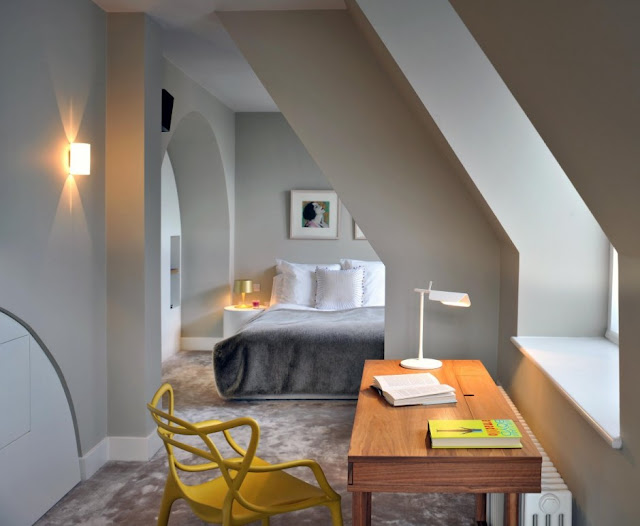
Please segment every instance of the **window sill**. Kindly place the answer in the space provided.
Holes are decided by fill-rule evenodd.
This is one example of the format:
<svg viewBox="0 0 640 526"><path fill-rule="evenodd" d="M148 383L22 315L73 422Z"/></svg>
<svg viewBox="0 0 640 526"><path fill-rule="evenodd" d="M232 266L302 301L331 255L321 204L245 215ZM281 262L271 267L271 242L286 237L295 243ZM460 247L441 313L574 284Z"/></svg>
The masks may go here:
<svg viewBox="0 0 640 526"><path fill-rule="evenodd" d="M548 377L565 397L588 421L613 449L618 449L622 447L620 432L619 375L619 357L618 346L604 338L572 337L512 337L511 341L526 356Z"/></svg>

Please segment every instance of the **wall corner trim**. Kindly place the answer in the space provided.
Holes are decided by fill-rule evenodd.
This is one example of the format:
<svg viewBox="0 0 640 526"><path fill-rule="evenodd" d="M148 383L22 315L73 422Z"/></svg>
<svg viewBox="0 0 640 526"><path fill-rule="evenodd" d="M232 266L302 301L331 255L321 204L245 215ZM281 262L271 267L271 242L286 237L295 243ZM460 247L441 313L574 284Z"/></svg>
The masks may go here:
<svg viewBox="0 0 640 526"><path fill-rule="evenodd" d="M82 481L88 480L90 478L109 460L109 450L108 437L106 437L95 446L85 455L79 458L80 472Z"/></svg>
<svg viewBox="0 0 640 526"><path fill-rule="evenodd" d="M90 478L109 461L141 461L145 462L151 459L162 446L162 441L155 430L146 437L106 437L95 446L85 455L79 458L81 480L84 481Z"/></svg>
<svg viewBox="0 0 640 526"><path fill-rule="evenodd" d="M162 441L155 430L146 437L109 437L109 460L116 461L149 461L162 445Z"/></svg>
<svg viewBox="0 0 640 526"><path fill-rule="evenodd" d="M213 350L214 345L224 338L218 337L182 337L181 340L180 351L204 351Z"/></svg>

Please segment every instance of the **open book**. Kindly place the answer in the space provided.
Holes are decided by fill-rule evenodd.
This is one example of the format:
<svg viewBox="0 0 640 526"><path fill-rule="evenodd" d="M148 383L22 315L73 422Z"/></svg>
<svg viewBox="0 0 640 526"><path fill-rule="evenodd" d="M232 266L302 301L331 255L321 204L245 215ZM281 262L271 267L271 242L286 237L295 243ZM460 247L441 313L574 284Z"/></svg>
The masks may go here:
<svg viewBox="0 0 640 526"><path fill-rule="evenodd" d="M418 374L407 374L374 376L374 381L372 387L378 390L391 405L395 406L439 404L456 402L455 389L448 385L439 383L435 376L429 373L420 373Z"/></svg>

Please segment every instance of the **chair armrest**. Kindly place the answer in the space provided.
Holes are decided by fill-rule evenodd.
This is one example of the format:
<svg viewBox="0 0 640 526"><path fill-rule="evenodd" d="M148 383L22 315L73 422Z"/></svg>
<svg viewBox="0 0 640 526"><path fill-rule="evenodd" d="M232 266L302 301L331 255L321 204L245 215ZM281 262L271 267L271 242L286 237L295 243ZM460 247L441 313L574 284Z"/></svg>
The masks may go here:
<svg viewBox="0 0 640 526"><path fill-rule="evenodd" d="M247 426L251 427L253 433L257 432L259 435L259 428L253 419L243 418L236 419L224 422L216 420L211 420L195 423L194 426L207 435L219 432L223 433L228 444L235 452L242 456L246 455L246 450L237 444L230 432L231 429Z"/></svg>
<svg viewBox="0 0 640 526"><path fill-rule="evenodd" d="M195 428L201 429L206 427L221 424L224 422L217 420L207 420L205 421L197 422L192 424Z"/></svg>
<svg viewBox="0 0 640 526"><path fill-rule="evenodd" d="M175 462L176 466L182 471L189 472L201 472L220 468L219 467L219 464L215 462L209 462L201 464L185 464L176 460Z"/></svg>
<svg viewBox="0 0 640 526"><path fill-rule="evenodd" d="M249 472L260 473L289 469L299 467L308 467L313 473L320 488L329 496L334 498L338 496L338 495L329 484L323 471L319 464L316 461L308 459L299 460L276 464L271 464L264 466L256 466L252 465L249 469Z"/></svg>

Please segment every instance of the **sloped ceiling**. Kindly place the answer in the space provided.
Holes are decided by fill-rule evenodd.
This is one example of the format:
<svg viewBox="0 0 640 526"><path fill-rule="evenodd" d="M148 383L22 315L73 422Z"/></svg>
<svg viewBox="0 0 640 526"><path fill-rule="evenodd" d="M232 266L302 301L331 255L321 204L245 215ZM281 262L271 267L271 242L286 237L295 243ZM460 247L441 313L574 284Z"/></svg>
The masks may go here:
<svg viewBox="0 0 640 526"><path fill-rule="evenodd" d="M640 22L640 3L591 0L580 2L554 2L548 1L517 3L506 0L483 3L460 0L450 0L453 6L536 128L618 251L636 257L640 255L638 228L640 224L640 208L636 205L640 192L640 89L640 40L637 33Z"/></svg>
<svg viewBox="0 0 640 526"><path fill-rule="evenodd" d="M216 12L225 11L234 11L346 9L343 0L252 0L93 0L97 5L107 12L145 12L163 28L163 53L167 59L234 111L279 111L272 99L221 24Z"/></svg>

